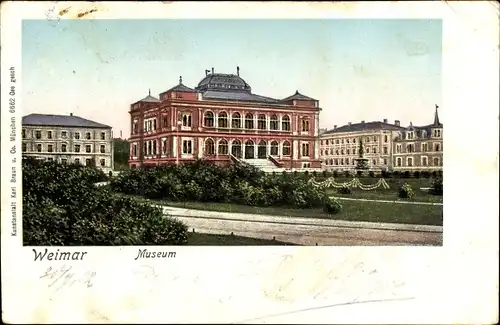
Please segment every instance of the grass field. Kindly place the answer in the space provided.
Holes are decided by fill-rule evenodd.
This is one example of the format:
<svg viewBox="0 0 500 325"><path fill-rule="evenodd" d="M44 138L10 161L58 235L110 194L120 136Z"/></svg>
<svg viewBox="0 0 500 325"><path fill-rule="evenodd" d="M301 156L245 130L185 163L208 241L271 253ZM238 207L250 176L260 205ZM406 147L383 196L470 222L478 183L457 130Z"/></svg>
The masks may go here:
<svg viewBox="0 0 500 325"><path fill-rule="evenodd" d="M344 194L339 194L335 188L327 188L327 194L334 196L355 198L372 199L385 200L419 202L424 202L443 203L443 197L439 196L431 195L427 192L419 189L431 187L432 179L421 179L410 178L408 179L396 178L394 179L385 179L390 188L387 190L380 188L374 190L366 191L356 188L352 189L352 194L348 195ZM415 196L410 199L398 199L398 193L399 189L404 183L408 183L412 188L415 194ZM375 184L380 178L363 178L359 181L364 185ZM352 179L338 177L340 178L334 178L337 183L347 182Z"/></svg>
<svg viewBox="0 0 500 325"><path fill-rule="evenodd" d="M247 237L232 235L220 235L210 234L192 233L188 233L188 245L195 245L200 246L204 245L208 246L215 245L235 246L237 245L252 246L271 245L275 245L280 246L287 245L298 246L295 244L273 240L260 239Z"/></svg>

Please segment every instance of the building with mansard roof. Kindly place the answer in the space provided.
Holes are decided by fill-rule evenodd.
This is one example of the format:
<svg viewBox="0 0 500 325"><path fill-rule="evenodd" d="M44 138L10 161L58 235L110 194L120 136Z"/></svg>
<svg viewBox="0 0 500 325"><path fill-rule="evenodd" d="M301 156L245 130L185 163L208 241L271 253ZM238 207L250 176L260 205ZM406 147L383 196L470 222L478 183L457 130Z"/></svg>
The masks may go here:
<svg viewBox="0 0 500 325"><path fill-rule="evenodd" d="M413 126L411 121L409 127L402 127L399 119L389 124L387 119L379 121L352 123L338 127L334 125L333 129L320 133L320 158L322 162L322 168L326 170L349 171L354 171L356 166L356 160L359 156L359 141L363 139L364 158L368 159L368 165L370 170L378 171L385 170L411 171L415 170L424 171L442 170L443 156L442 152L443 144L442 138L443 126L440 122L436 106L436 110L433 124L423 126Z"/></svg>
<svg viewBox="0 0 500 325"><path fill-rule="evenodd" d="M284 169L320 168L318 137L319 111L319 101L297 92L283 99L277 99L253 93L250 85L242 78L238 66L236 74L215 73L214 69L205 71L205 75L195 87L191 88L183 84L182 76L179 80L179 84L161 93L158 99L150 95L132 104L129 111L131 119L130 152L129 163L131 167L189 162L201 158L223 165L239 161L243 161L264 170L278 171Z"/></svg>

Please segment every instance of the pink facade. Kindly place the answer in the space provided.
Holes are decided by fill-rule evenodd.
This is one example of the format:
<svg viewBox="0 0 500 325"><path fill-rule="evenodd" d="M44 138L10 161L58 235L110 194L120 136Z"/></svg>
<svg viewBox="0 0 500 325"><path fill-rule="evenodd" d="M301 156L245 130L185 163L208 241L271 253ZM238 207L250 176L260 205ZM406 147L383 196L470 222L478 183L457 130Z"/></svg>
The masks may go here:
<svg viewBox="0 0 500 325"><path fill-rule="evenodd" d="M147 164L183 163L202 158L221 164L228 164L237 159L267 159L273 162L276 166L286 168L319 168L321 165L319 157L318 134L319 102L297 92L293 95L281 100L252 94L250 86L238 75L228 74L216 74L211 71L202 80L194 90L183 85L181 78L178 85L160 94L159 99L149 96L131 105L131 120L130 153L129 166L136 167Z"/></svg>

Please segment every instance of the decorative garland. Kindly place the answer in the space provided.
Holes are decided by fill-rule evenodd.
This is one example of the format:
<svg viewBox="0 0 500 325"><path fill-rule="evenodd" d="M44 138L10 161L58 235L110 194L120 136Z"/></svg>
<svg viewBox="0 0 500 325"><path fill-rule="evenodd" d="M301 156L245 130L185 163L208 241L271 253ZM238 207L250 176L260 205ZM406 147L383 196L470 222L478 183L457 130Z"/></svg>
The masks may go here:
<svg viewBox="0 0 500 325"><path fill-rule="evenodd" d="M381 178L374 184L370 185L363 185L358 178L354 178L348 182L340 183L336 182L333 177L331 177L322 182L317 182L313 177L307 182L315 186L322 188L340 188L345 186L352 188L358 188L362 190L373 190L381 187L384 189L388 189L390 188L385 179Z"/></svg>

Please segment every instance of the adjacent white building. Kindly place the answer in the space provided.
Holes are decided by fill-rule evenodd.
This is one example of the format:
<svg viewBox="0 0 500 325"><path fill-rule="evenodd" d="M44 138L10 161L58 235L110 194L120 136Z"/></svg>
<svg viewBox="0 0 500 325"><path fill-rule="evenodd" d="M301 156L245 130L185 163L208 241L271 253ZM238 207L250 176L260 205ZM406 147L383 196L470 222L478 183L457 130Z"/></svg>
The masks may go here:
<svg viewBox="0 0 500 325"><path fill-rule="evenodd" d="M22 118L22 153L23 157L32 157L48 161L56 161L63 164L68 164L73 163L87 165L95 164L96 167L100 168L106 173L113 170L113 140L111 127L103 124L76 116L72 114L67 115L30 114Z"/></svg>

